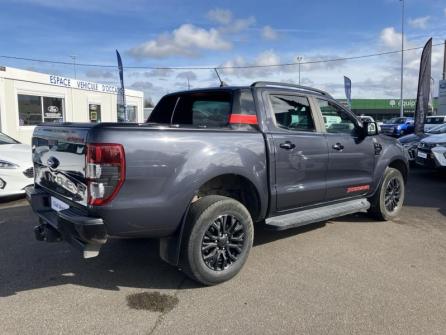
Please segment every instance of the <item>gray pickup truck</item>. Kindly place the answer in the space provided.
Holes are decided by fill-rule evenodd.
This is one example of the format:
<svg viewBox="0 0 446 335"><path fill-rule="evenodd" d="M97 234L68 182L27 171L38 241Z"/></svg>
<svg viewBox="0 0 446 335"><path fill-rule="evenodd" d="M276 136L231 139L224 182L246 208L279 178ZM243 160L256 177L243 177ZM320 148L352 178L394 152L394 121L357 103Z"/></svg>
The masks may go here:
<svg viewBox="0 0 446 335"><path fill-rule="evenodd" d="M398 215L403 205L408 169L408 163L402 147L395 139L378 135L375 122L363 122L333 99L328 93L308 87L273 82L257 82L247 87L227 87L200 89L169 94L163 97L145 124L84 123L41 124L35 130L32 138L35 185L27 189L27 197L39 219L35 232L36 239L50 242L64 240L81 248L85 257L97 256L102 245L112 238L160 238L160 256L167 262L184 270L189 277L205 285L213 285L229 279L238 273L246 261L253 242L254 225L259 224L274 230L283 230L358 212L368 212L380 220L391 220Z"/></svg>

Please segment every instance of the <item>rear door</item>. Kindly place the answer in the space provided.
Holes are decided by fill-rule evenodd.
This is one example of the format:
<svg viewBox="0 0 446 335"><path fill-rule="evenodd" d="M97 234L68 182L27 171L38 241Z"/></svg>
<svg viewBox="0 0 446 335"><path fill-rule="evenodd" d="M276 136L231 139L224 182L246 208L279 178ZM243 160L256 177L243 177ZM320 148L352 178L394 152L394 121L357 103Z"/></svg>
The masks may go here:
<svg viewBox="0 0 446 335"><path fill-rule="evenodd" d="M270 127L270 134L275 155L275 181L274 186L276 194L276 211L287 211L317 203L322 202L325 196L327 166L328 162L326 138L320 128L320 122L316 122L313 113L314 108L309 99L304 95L285 92L287 93L264 93L264 99L271 112L273 123Z"/></svg>
<svg viewBox="0 0 446 335"><path fill-rule="evenodd" d="M330 201L367 194L373 182L373 177L375 158L375 150L374 137L366 137L360 136L360 126L359 122L351 113L332 101L321 98L315 98L315 100L324 122L328 147L328 161L326 201Z"/></svg>

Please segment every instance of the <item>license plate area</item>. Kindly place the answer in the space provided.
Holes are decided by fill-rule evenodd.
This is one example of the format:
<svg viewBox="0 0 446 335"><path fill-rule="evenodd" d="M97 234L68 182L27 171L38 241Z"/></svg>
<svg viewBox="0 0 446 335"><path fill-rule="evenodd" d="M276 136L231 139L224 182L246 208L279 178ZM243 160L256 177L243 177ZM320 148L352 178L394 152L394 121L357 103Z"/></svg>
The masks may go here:
<svg viewBox="0 0 446 335"><path fill-rule="evenodd" d="M51 204L51 208L54 210L58 212L69 208L70 206L62 201L56 198L51 196L51 201L50 199Z"/></svg>
<svg viewBox="0 0 446 335"><path fill-rule="evenodd" d="M428 156L427 153L422 152L418 151L417 156L424 159L427 159Z"/></svg>

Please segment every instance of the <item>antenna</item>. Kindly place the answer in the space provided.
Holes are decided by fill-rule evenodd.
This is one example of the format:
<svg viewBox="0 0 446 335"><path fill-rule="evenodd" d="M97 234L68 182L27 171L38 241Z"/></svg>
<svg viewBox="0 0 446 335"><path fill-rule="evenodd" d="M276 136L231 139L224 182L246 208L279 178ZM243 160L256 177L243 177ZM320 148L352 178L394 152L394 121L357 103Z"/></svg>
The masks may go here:
<svg viewBox="0 0 446 335"><path fill-rule="evenodd" d="M218 72L217 68L214 68L214 70L220 82L220 87L222 87L227 86L225 82L223 81L222 80Z"/></svg>

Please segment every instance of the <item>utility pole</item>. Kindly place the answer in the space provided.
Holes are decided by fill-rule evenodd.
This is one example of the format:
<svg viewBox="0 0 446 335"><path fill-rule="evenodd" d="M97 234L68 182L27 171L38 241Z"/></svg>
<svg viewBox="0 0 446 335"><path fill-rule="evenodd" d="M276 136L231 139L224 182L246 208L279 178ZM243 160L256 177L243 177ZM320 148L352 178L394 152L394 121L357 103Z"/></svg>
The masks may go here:
<svg viewBox="0 0 446 335"><path fill-rule="evenodd" d="M72 58L73 62L74 75L75 79L77 79L76 66L76 56L74 55L70 55L70 58Z"/></svg>
<svg viewBox="0 0 446 335"><path fill-rule="evenodd" d="M401 80L400 99L400 117L404 116L403 95L403 91L404 71L404 26L405 6L405 2L404 0L400 0L401 3L402 1L402 12L401 29L402 33L401 38L402 39L401 44Z"/></svg>
<svg viewBox="0 0 446 335"><path fill-rule="evenodd" d="M299 56L297 58L298 65L299 81L299 86L301 83L301 63L303 59L303 57Z"/></svg>
<svg viewBox="0 0 446 335"><path fill-rule="evenodd" d="M446 80L446 39L444 45L444 50L443 67L443 74L442 79L445 80Z"/></svg>

